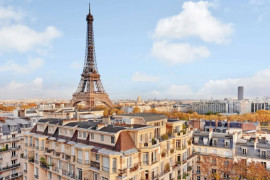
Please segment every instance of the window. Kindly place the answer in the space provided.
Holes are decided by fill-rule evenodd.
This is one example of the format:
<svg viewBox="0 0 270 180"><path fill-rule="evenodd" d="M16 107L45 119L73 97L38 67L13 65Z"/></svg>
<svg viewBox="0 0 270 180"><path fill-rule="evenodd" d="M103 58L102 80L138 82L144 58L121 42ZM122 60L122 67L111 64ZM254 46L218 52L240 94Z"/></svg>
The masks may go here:
<svg viewBox="0 0 270 180"><path fill-rule="evenodd" d="M61 169L61 160L58 160L58 164L56 165L58 165L58 169Z"/></svg>
<svg viewBox="0 0 270 180"><path fill-rule="evenodd" d="M149 160L148 153L143 153L143 164L146 164L147 166L148 162L148 158Z"/></svg>
<svg viewBox="0 0 270 180"><path fill-rule="evenodd" d="M16 164L16 160L13 160L11 161L13 166L14 165Z"/></svg>
<svg viewBox="0 0 270 180"><path fill-rule="evenodd" d="M12 151L12 157L16 156L16 151Z"/></svg>
<svg viewBox="0 0 270 180"><path fill-rule="evenodd" d="M56 142L52 141L52 149L55 149L55 143Z"/></svg>
<svg viewBox="0 0 270 180"><path fill-rule="evenodd" d="M96 161L99 161L99 156L100 155L96 154Z"/></svg>
<svg viewBox="0 0 270 180"><path fill-rule="evenodd" d="M102 180L108 180L108 178L102 177Z"/></svg>
<svg viewBox="0 0 270 180"><path fill-rule="evenodd" d="M103 169L102 167L103 171L109 172L109 158L107 157L102 157L103 165Z"/></svg>
<svg viewBox="0 0 270 180"><path fill-rule="evenodd" d="M111 143L114 144L115 140L115 138L113 137L111 137Z"/></svg>
<svg viewBox="0 0 270 180"><path fill-rule="evenodd" d="M132 166L132 156L128 156L130 157L127 157L127 168L131 168Z"/></svg>
<svg viewBox="0 0 270 180"><path fill-rule="evenodd" d="M117 171L116 172L117 165L117 159L115 158L113 158L112 165L112 170L115 174Z"/></svg>
<svg viewBox="0 0 270 180"><path fill-rule="evenodd" d="M69 130L69 134L72 135L72 130Z"/></svg>
<svg viewBox="0 0 270 180"><path fill-rule="evenodd" d="M78 150L78 163L82 163L83 155L81 150Z"/></svg>
<svg viewBox="0 0 270 180"><path fill-rule="evenodd" d="M24 166L24 171L27 172L27 163L25 163Z"/></svg>
<svg viewBox="0 0 270 180"><path fill-rule="evenodd" d="M197 174L200 174L200 166L197 166Z"/></svg>
<svg viewBox="0 0 270 180"><path fill-rule="evenodd" d="M242 155L247 155L247 149L243 148L242 151Z"/></svg>
<svg viewBox="0 0 270 180"><path fill-rule="evenodd" d="M64 129L65 135L67 134L67 129Z"/></svg>
<svg viewBox="0 0 270 180"><path fill-rule="evenodd" d="M82 132L79 132L79 137L82 137Z"/></svg>
<svg viewBox="0 0 270 180"><path fill-rule="evenodd" d="M49 179L51 180L52 178L52 174L53 173L49 172Z"/></svg>
<svg viewBox="0 0 270 180"><path fill-rule="evenodd" d="M73 145L71 148L71 155L75 155L74 150L75 152L75 147Z"/></svg>
<svg viewBox="0 0 270 180"><path fill-rule="evenodd" d="M36 166L35 171L35 177L38 178L38 172L39 170Z"/></svg>
<svg viewBox="0 0 270 180"><path fill-rule="evenodd" d="M266 158L266 151L261 151L261 158Z"/></svg>
<svg viewBox="0 0 270 180"><path fill-rule="evenodd" d="M17 136L14 134L13 133L12 138L15 138Z"/></svg>
<svg viewBox="0 0 270 180"><path fill-rule="evenodd" d="M176 141L176 148L178 148L178 150L181 146L181 141Z"/></svg>
<svg viewBox="0 0 270 180"><path fill-rule="evenodd" d="M212 164L215 165L216 165L216 159L212 159Z"/></svg>
<svg viewBox="0 0 270 180"><path fill-rule="evenodd" d="M94 139L94 135L95 134L91 133L91 139Z"/></svg>
<svg viewBox="0 0 270 180"><path fill-rule="evenodd" d="M98 180L98 174L96 173L94 173L94 180Z"/></svg>
<svg viewBox="0 0 270 180"><path fill-rule="evenodd" d="M152 163L156 162L157 160L157 151L153 151L152 154Z"/></svg>
<svg viewBox="0 0 270 180"><path fill-rule="evenodd" d="M61 180L61 176L58 175L58 180Z"/></svg>
<svg viewBox="0 0 270 180"><path fill-rule="evenodd" d="M86 132L83 132L83 138L86 138Z"/></svg>
<svg viewBox="0 0 270 180"><path fill-rule="evenodd" d="M216 146L217 144L217 140L213 140L213 146Z"/></svg>
<svg viewBox="0 0 270 180"><path fill-rule="evenodd" d="M200 180L200 176L197 176L197 180Z"/></svg>
<svg viewBox="0 0 270 180"><path fill-rule="evenodd" d="M85 153L84 161L85 159L85 164L89 164L89 152L87 150Z"/></svg>
<svg viewBox="0 0 270 180"><path fill-rule="evenodd" d="M229 147L229 141L225 141L225 147Z"/></svg>
<svg viewBox="0 0 270 180"><path fill-rule="evenodd" d="M104 141L104 135L101 135L101 141Z"/></svg>
<svg viewBox="0 0 270 180"><path fill-rule="evenodd" d="M64 144L62 142L61 147L61 152L64 152Z"/></svg>

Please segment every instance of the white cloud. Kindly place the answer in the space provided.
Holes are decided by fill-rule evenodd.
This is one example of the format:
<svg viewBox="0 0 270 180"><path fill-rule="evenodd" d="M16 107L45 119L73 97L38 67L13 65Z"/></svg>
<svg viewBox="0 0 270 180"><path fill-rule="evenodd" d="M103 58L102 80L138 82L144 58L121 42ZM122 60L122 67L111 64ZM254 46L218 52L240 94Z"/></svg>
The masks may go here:
<svg viewBox="0 0 270 180"><path fill-rule="evenodd" d="M250 97L269 96L270 88L270 68L257 72L254 76L247 78L234 78L219 80L210 80L203 85L198 91L195 91L187 85L180 85L174 84L170 86L164 90L154 90L146 94L150 97L165 98L173 98L171 99L182 98L182 99L189 98L193 99L200 98L208 98L215 97L213 98L237 97L237 86L244 86L245 92L245 97Z"/></svg>
<svg viewBox="0 0 270 180"><path fill-rule="evenodd" d="M0 19L1 21L6 20L9 22L12 20L17 21L18 21L22 20L25 15L24 14L20 9L14 9L16 8L9 6L11 7L1 7L0 5Z"/></svg>
<svg viewBox="0 0 270 180"><path fill-rule="evenodd" d="M68 87L58 86L60 85L50 84L47 88L44 84L43 79L39 77L38 77L33 80L28 82L20 82L14 81L14 80L9 83L5 85L1 85L0 88L0 99L17 99L38 98L71 98L72 92L75 90L69 86Z"/></svg>
<svg viewBox="0 0 270 180"><path fill-rule="evenodd" d="M143 74L139 72L135 72L132 76L132 81L137 82L155 82L159 80L159 77L155 76L147 75L148 74Z"/></svg>
<svg viewBox="0 0 270 180"><path fill-rule="evenodd" d="M11 60L7 61L4 65L0 66L0 72L4 72L11 71L17 73L28 73L33 71L43 66L44 62L44 60L40 58L34 58L36 59L29 58L28 60L28 64L27 64L23 66L19 64L18 64Z"/></svg>
<svg viewBox="0 0 270 180"><path fill-rule="evenodd" d="M3 99L20 99L33 97L36 95L40 95L40 93L43 87L43 82L42 78L37 78L30 82L20 82L12 81L8 84L5 86L1 86L0 91L0 98Z"/></svg>
<svg viewBox="0 0 270 180"><path fill-rule="evenodd" d="M166 41L157 41L159 42L154 42L152 50L152 55L163 61L165 61L172 65L177 64L179 64L190 63L194 61L202 58L206 58L210 56L210 51L205 46L201 46L195 47L197 46L191 46L190 44L178 43L169 43Z"/></svg>
<svg viewBox="0 0 270 180"><path fill-rule="evenodd" d="M37 52L42 51L41 49L49 46L52 40L56 38L61 36L60 31L56 28L52 26L48 26L42 31L37 31L22 22L25 16L23 12L12 7L6 7L0 6L0 53L12 51L27 52L25 51L36 50Z"/></svg>
<svg viewBox="0 0 270 180"><path fill-rule="evenodd" d="M46 28L44 32L38 32L25 25L10 25L12 26L8 26L0 28L0 52L2 52L14 50L21 52L25 52L31 50L38 50L38 48L48 46L52 40L60 36L60 32L54 27L50 26Z"/></svg>
<svg viewBox="0 0 270 180"><path fill-rule="evenodd" d="M174 16L164 18L158 21L157 25L155 29L153 37L154 39L152 50L152 55L160 60L167 62L173 65L178 64L190 63L195 61L201 59L209 57L211 53L205 45L196 46L190 43L179 42L179 40L183 40L190 37L196 37L205 42L210 42L219 44L226 43L230 43L230 37L234 30L231 23L226 23L228 24L223 23L215 17L212 14L209 9L214 6L214 4L206 1L202 1L196 2L188 1L183 3L182 8L183 10L178 14Z"/></svg>
<svg viewBox="0 0 270 180"><path fill-rule="evenodd" d="M205 1L201 1L197 2L187 1L189 2L184 2L182 8L184 10L177 15L159 20L159 21L155 30L154 37L157 38L178 39L182 39L188 37L198 37L206 42L214 42L219 44L222 43L226 43L230 42L230 38L229 38L233 31L232 24L225 24L223 23L213 16L209 10L210 7L214 7L212 3Z"/></svg>

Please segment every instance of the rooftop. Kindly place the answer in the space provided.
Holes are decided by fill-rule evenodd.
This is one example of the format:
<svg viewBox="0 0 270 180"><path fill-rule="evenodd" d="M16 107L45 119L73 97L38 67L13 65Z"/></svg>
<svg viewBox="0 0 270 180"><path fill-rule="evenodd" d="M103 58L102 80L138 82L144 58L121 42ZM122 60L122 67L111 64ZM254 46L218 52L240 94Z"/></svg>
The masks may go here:
<svg viewBox="0 0 270 180"><path fill-rule="evenodd" d="M123 116L134 117L139 117L143 118L146 122L156 121L166 119L168 118L163 114L151 113L133 113L131 114L124 114L119 116Z"/></svg>

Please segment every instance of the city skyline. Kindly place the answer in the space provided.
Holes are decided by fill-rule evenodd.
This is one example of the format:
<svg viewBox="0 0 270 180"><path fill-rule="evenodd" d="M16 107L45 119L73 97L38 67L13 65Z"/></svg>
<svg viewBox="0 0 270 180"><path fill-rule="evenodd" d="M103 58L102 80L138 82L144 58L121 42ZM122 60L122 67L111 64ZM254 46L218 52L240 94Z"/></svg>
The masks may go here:
<svg viewBox="0 0 270 180"><path fill-rule="evenodd" d="M262 0L254 0L239 2L229 1L225 2L217 1L175 1L165 2L164 1L146 2L141 1L131 2L120 1L114 2L107 2L91 1L92 12L95 18L94 28L98 66L104 86L112 99L134 99L140 94L144 99L153 98L164 98L175 99L237 97L237 86L245 86L245 97L267 96L270 88L270 71L267 59L269 43L267 33L270 27L267 23L270 2ZM88 1L77 2L27 0L19 2L11 0L7 2L0 1L0 52L1 56L0 65L0 74L1 78L0 89L1 99L44 98L70 98L77 88L84 60L86 23L85 18L88 11Z"/></svg>

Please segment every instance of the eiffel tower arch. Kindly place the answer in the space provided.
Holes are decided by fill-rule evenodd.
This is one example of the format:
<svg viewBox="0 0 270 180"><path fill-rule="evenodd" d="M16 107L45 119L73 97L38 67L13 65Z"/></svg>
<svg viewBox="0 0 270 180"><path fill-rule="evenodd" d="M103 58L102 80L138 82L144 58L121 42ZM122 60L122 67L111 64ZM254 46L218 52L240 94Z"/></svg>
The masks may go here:
<svg viewBox="0 0 270 180"><path fill-rule="evenodd" d="M87 106L89 109L93 109L99 101L100 102L104 103L107 107L113 107L113 104L110 99L103 86L100 78L100 74L98 72L95 51L94 39L93 24L94 19L90 11L90 4L89 7L89 13L86 17L87 25L86 47L85 56L85 58L83 71L81 75L81 79L77 89L75 93L74 92L73 97L71 101L71 105L74 106L81 102L85 102Z"/></svg>

